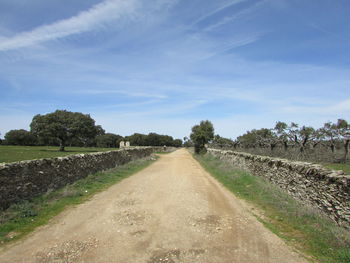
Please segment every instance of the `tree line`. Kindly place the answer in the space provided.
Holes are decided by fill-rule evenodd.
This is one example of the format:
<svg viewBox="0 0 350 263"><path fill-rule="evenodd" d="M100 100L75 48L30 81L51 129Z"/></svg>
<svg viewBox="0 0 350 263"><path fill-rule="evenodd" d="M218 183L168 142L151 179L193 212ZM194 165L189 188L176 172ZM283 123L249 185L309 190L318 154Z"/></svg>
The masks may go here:
<svg viewBox="0 0 350 263"><path fill-rule="evenodd" d="M306 159L310 157L317 159L329 161L346 161L349 155L350 137L350 124L345 119L339 119L335 122L327 122L321 127L316 129L310 126L301 126L293 122L288 124L279 120L273 128L264 128L251 130L240 136L235 140L223 138L217 135L212 142L213 146L223 148L243 149L249 152L287 157L293 157L293 159Z"/></svg>
<svg viewBox="0 0 350 263"><path fill-rule="evenodd" d="M124 137L113 133L106 133L104 129L99 125L95 125L95 120L88 114L63 110L57 110L54 112L43 115L35 115L32 120L29 131L23 129L15 130L11 130L5 134L2 144L11 145L33 146L38 145L59 146L60 151L64 151L66 146L95 147L114 148L119 146L121 140L130 141L132 146L167 146L182 147L182 139L175 139L171 136L154 133L145 134L135 133L132 135Z"/></svg>

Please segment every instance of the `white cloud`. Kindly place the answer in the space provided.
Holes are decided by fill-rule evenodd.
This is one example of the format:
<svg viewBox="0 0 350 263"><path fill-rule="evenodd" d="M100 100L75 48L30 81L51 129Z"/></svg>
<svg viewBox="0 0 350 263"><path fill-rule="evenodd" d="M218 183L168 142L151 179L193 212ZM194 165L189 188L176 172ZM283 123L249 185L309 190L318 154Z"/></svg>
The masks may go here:
<svg viewBox="0 0 350 263"><path fill-rule="evenodd" d="M201 23L199 22L203 21L208 18L230 7L245 1L247 0L234 0L232 1L226 2L226 3L222 5L210 12L202 16L193 23L194 24Z"/></svg>
<svg viewBox="0 0 350 263"><path fill-rule="evenodd" d="M107 0L94 6L88 10L81 12L75 16L64 20L61 20L49 25L44 25L36 28L31 31L20 33L12 37L1 38L0 47L0 51L5 51L35 45L46 41L59 39L71 35L86 32L101 28L107 23L124 17L134 18L138 5L138 0Z"/></svg>
<svg viewBox="0 0 350 263"><path fill-rule="evenodd" d="M340 101L340 102L329 105L323 106L291 106L283 107L282 109L287 112L292 113L298 113L303 114L307 113L308 114L320 114L322 115L327 114L331 114L342 115L345 113L350 113L350 99L345 99L347 100Z"/></svg>
<svg viewBox="0 0 350 263"><path fill-rule="evenodd" d="M255 3L255 4L232 15L228 16L225 17L216 23L211 25L206 28L205 27L205 31L210 31L215 29L221 26L238 19L245 18L250 14L255 11L260 7L266 2L266 0L262 0L262 1Z"/></svg>

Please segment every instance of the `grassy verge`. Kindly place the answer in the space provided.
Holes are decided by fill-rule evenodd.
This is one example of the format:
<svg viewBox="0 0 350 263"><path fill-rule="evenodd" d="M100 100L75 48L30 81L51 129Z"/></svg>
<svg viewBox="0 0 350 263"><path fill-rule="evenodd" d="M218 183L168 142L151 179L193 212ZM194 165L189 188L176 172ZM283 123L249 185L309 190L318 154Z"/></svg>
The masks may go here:
<svg viewBox="0 0 350 263"><path fill-rule="evenodd" d="M326 164L322 164L326 167L330 169L339 170L340 170L344 171L346 175L350 175L350 164L334 163L324 163Z"/></svg>
<svg viewBox="0 0 350 263"><path fill-rule="evenodd" d="M331 221L319 214L316 210L305 206L293 199L287 194L275 186L261 178L253 176L246 172L235 169L232 165L225 163L210 155L194 156L207 171L237 196L250 202L264 214L255 216L269 229L294 247L310 255L319 262L332 263L346 263L350 262L350 232L337 226Z"/></svg>
<svg viewBox="0 0 350 263"><path fill-rule="evenodd" d="M119 167L107 171L94 174L56 191L50 192L40 196L32 200L16 204L4 211L0 211L0 246L12 241L16 240L26 235L31 232L36 228L47 223L52 218L69 206L79 204L87 200L97 193L150 165L156 159L152 158L147 158L134 161Z"/></svg>
<svg viewBox="0 0 350 263"><path fill-rule="evenodd" d="M0 145L0 162L13 162L27 160L46 158L60 157L74 154L87 153L99 152L104 151L116 150L116 148L106 148L84 147L66 147L66 152L60 152L58 147L50 146L8 146Z"/></svg>

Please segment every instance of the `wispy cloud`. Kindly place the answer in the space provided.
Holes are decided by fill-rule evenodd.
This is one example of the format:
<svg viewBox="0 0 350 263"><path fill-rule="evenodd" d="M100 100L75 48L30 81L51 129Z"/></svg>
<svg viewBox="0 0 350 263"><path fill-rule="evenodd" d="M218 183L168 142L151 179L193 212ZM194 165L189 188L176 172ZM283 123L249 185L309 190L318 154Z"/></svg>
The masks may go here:
<svg viewBox="0 0 350 263"><path fill-rule="evenodd" d="M258 2L253 5L234 14L229 16L226 16L222 19L216 23L212 24L205 28L205 31L209 31L213 30L230 22L243 18L247 18L248 15L255 11L264 4L266 3L266 0L261 0L263 1Z"/></svg>
<svg viewBox="0 0 350 263"><path fill-rule="evenodd" d="M96 89L92 90L86 90L74 91L74 93L93 94L93 95L110 94L119 94L128 96L133 97L140 97L151 98L164 99L168 97L166 96L161 94L153 93L141 92L135 91L117 90L119 89L111 90Z"/></svg>
<svg viewBox="0 0 350 263"><path fill-rule="evenodd" d="M330 105L320 106L322 105L302 106L291 106L283 107L282 109L287 112L290 113L294 113L299 114L297 113L304 114L306 113L311 114L318 114L322 115L327 114L337 114L341 116L341 115L345 113L345 112L350 113L350 99L345 99L347 100L340 101L336 103Z"/></svg>
<svg viewBox="0 0 350 263"><path fill-rule="evenodd" d="M133 18L138 5L138 0L107 0L92 7L88 10L81 12L75 16L64 20L61 20L49 25L44 25L36 28L31 31L20 33L12 37L2 38L0 44L0 51L16 49L41 43L46 41L59 39L65 37L75 34L86 32L97 29L101 29L106 23L124 17Z"/></svg>
<svg viewBox="0 0 350 263"><path fill-rule="evenodd" d="M199 23L220 12L228 8L238 4L247 0L234 0L232 1L226 2L226 3L220 6L212 11L207 13L199 18L193 23L194 25Z"/></svg>

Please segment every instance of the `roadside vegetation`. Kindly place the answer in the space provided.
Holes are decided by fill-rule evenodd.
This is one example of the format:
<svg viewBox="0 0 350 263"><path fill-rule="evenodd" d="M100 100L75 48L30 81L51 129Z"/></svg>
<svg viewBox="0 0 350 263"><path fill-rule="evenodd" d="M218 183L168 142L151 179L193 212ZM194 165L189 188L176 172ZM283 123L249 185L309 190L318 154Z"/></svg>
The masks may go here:
<svg viewBox="0 0 350 263"><path fill-rule="evenodd" d="M44 194L37 197L30 201L24 201L13 205L6 210L0 212L0 246L25 236L39 226L46 224L52 218L58 214L66 208L70 206L79 204L89 199L95 194L104 190L125 178L143 169L152 163L156 158L152 155L151 157L137 160L107 171L98 173L91 175L72 184L68 185L61 189Z"/></svg>
<svg viewBox="0 0 350 263"><path fill-rule="evenodd" d="M262 178L253 176L246 172L237 169L231 164L225 163L211 155L207 154L205 155L194 155L195 157L206 170L232 192L237 196L249 202L256 208L253 213L257 218L262 223L273 232L282 238L293 247L311 256L310 260L327 263L346 263L350 262L350 231L340 227L322 215L312 207L308 207L295 200L286 193Z"/></svg>
<svg viewBox="0 0 350 263"><path fill-rule="evenodd" d="M175 139L171 136L154 133L145 134L135 133L129 136L124 137L120 135L112 133L106 133L102 126L95 124L95 120L88 114L84 114L79 112L72 112L65 110L57 110L54 112L43 115L35 115L32 120L29 131L22 129L8 131L4 136L4 140L0 139L0 144L5 145L28 146L55 146L62 152L66 151L68 146L81 147L115 148L119 147L121 141L129 141L131 146L159 146L182 147L182 139Z"/></svg>
<svg viewBox="0 0 350 263"><path fill-rule="evenodd" d="M0 163L3 162L7 163L10 162L14 162L26 160L31 160L35 159L48 158L60 157L74 154L98 152L114 150L110 148L83 147L66 147L65 151L59 151L57 147L51 146L12 146L0 145Z"/></svg>
<svg viewBox="0 0 350 263"><path fill-rule="evenodd" d="M339 119L335 122L326 122L321 128L316 128L309 126L302 126L293 122L289 124L280 121L276 123L275 127L269 128L254 129L249 131L233 140L216 135L210 145L211 147L230 150L247 152L253 154L270 156L289 159L292 160L313 162L322 163L337 163L350 164L349 156L350 142L350 126L349 122L343 119Z"/></svg>

